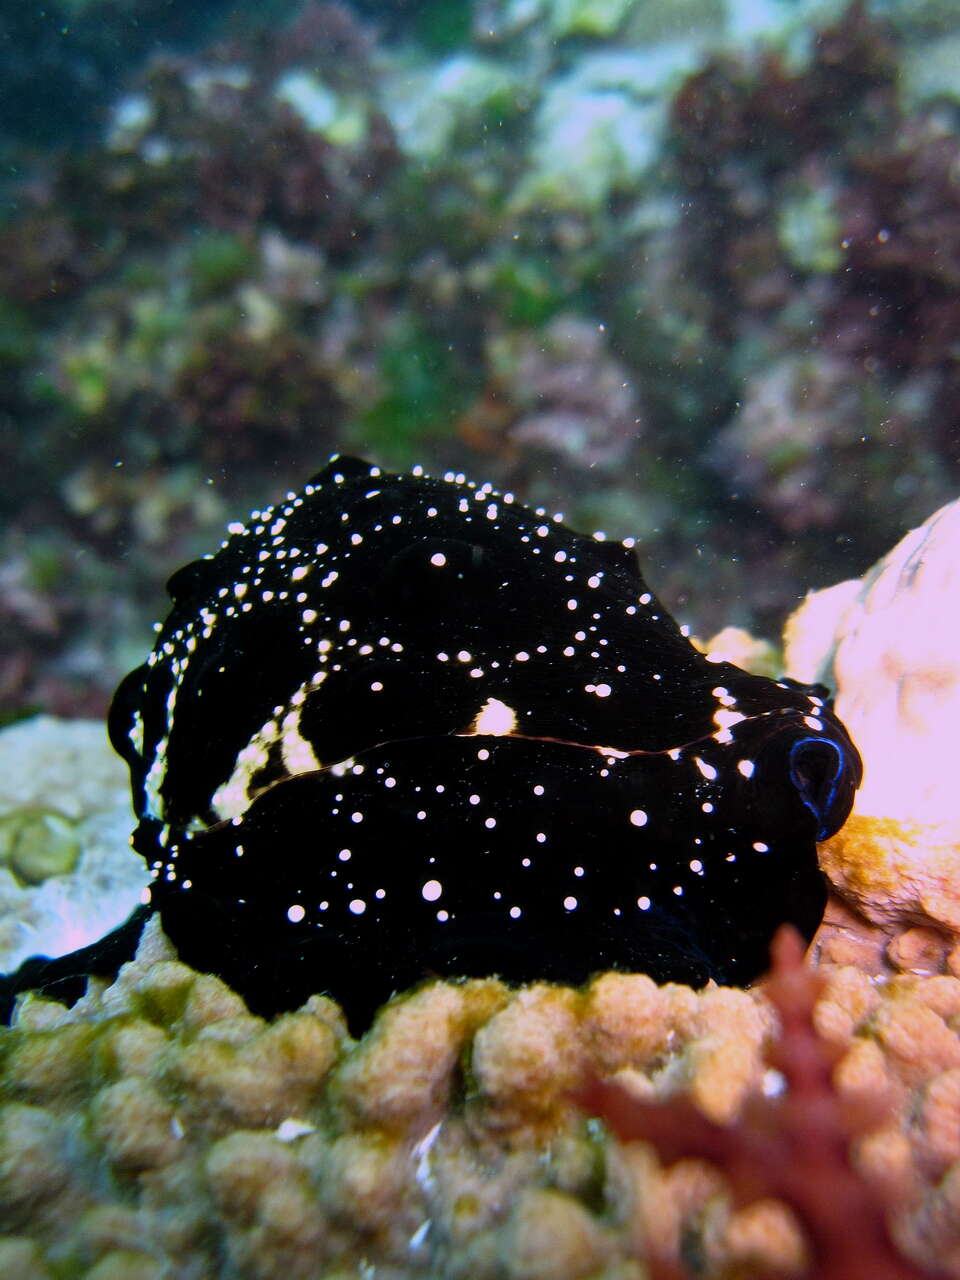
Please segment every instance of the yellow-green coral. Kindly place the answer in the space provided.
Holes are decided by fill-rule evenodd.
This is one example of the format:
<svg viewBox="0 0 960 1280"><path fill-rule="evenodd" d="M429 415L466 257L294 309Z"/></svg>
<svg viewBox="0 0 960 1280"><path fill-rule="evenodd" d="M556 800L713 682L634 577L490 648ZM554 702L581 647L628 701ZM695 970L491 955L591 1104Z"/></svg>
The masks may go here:
<svg viewBox="0 0 960 1280"><path fill-rule="evenodd" d="M648 1146L617 1143L572 1104L569 1093L592 1075L620 1074L651 1100L687 1091L708 1116L735 1123L746 1101L769 1082L764 1053L776 1031L776 1015L760 992L656 985L644 976L605 974L581 991L541 984L514 991L494 980L432 983L387 1005L362 1041L350 1040L337 1006L322 996L271 1023L252 1016L222 982L176 962L155 921L147 928L138 958L109 986L97 983L72 1011L31 996L0 1041L0 1273L5 1277L147 1280L165 1275L344 1280L372 1267L394 1278L441 1276L453 1280L641 1280L651 1253L677 1260L695 1250L703 1277L758 1275L772 1267L797 1274L808 1256L805 1238L788 1206L767 1199L734 1210L721 1173L691 1159L664 1169ZM872 1181L897 1194L897 1235L921 1260L960 1257L954 1202L960 1185L960 979L946 975L872 982L856 969L828 966L816 1024L840 1054L834 1077L840 1094L859 1105L884 1096L894 1109L855 1145L854 1159Z"/></svg>

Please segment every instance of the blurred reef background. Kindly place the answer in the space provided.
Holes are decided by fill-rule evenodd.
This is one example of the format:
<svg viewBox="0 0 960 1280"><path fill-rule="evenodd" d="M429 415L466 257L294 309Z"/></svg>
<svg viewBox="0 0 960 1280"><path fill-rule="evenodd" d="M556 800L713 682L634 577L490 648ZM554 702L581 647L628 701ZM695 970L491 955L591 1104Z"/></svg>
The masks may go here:
<svg viewBox="0 0 960 1280"><path fill-rule="evenodd" d="M773 637L805 591L857 574L956 492L960 478L960 11L954 0L886 0L850 4L789 0L408 0L391 3L61 0L43 6L13 5L0 30L0 700L5 721L37 712L101 716L119 676L145 656L170 571L216 546L225 523L301 484L335 449L361 452L387 465L463 470L563 512L573 526L638 537L641 565L675 612L703 636L730 623Z"/></svg>

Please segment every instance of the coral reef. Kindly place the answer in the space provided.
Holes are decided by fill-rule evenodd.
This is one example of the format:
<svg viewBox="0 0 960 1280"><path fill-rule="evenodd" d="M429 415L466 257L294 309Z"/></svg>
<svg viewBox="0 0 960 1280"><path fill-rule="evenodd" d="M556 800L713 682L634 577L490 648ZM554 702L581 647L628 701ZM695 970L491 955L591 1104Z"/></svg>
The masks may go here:
<svg viewBox="0 0 960 1280"><path fill-rule="evenodd" d="M59 0L40 24L17 10L5 48L0 293L0 691L6 719L39 709L99 715L119 674L146 650L161 574L207 546L212 530L304 478L342 445L373 445L384 462L474 469L589 526L641 537L659 589L704 634L726 621L776 631L804 586L856 573L957 489L958 275L956 11L942 0L841 4L627 4L620 0L419 0L398 6L278 3L225 37L214 12L111 0ZM646 977L603 974L584 989L434 982L389 1004L359 1043L323 995L268 1025L214 978L189 971L152 927L137 960L70 1010L34 997L0 1036L0 1274L33 1280L378 1275L510 1280L791 1275L841 1264L814 1197L835 1198L870 1275L960 1274L960 961L952 768L956 715L953 620L956 508L944 509L864 579L810 599L788 637L787 671L830 681L867 762L857 813L822 856L837 891L815 950L819 979L782 967L769 993L656 986ZM14 958L89 917L141 866L126 850L126 790L95 728L35 721L0 735L0 942ZM648 1140L620 1142L571 1100L591 1079L630 1089L629 1118ZM621 1094L592 1095L612 1123Z"/></svg>
<svg viewBox="0 0 960 1280"><path fill-rule="evenodd" d="M906 112L901 103L898 37L862 3L853 3L836 23L817 32L809 64L798 71L778 52L768 52L750 64L735 56L717 56L687 81L674 99L672 125L680 183L690 195L686 218L690 257L707 286L709 330L748 374L742 410L719 434L711 459L726 478L764 508L781 529L844 529L853 494L875 513L857 529L862 549L876 556L898 531L950 496L955 485L954 370L949 351L957 333L954 237L940 222L954 223L955 190L944 185L959 142L934 105Z"/></svg>
<svg viewBox="0 0 960 1280"><path fill-rule="evenodd" d="M0 239L0 498L11 519L2 540L0 690L15 712L100 713L125 663L116 637L145 648L158 576L204 546L219 525L302 481L336 448L372 451L387 465L466 469L617 536L639 536L663 569L656 583L704 635L729 621L773 634L803 587L860 571L902 531L952 495L956 481L956 119L949 79L920 72L950 62L951 25L936 6L883 5L889 24L863 4L625 4L618 0L487 0L383 6L277 1L225 24L213 6L189 22L151 3L110 69L102 60L131 14L112 0L60 0L76 17L59 50L19 18L12 33L17 90L21 49L57 61L86 142L68 149L27 145L11 115ZM77 78L89 48L90 100L80 104Z"/></svg>
<svg viewBox="0 0 960 1280"><path fill-rule="evenodd" d="M816 981L785 962L770 992L657 986L644 976L604 974L582 991L539 985L512 992L494 980L430 984L386 1006L361 1042L349 1040L337 1007L319 995L270 1025L252 1016L224 985L177 962L154 922L146 931L138 957L109 988L97 983L73 1010L30 997L0 1041L0 1207L7 1234L0 1242L0 1266L32 1266L34 1275L73 1273L268 1277L354 1274L363 1265L396 1277L427 1275L519 1280L641 1277L647 1264L669 1263L675 1276L799 1274L835 1237L824 1225L824 1205L847 1212L847 1245L891 1265L873 1276L960 1275L956 1216L960 978L899 978L877 985L854 967L827 966ZM616 1142L572 1101L594 1079L612 1077L642 1100L649 1143ZM592 1099L614 1120L613 1094L593 1092Z"/></svg>

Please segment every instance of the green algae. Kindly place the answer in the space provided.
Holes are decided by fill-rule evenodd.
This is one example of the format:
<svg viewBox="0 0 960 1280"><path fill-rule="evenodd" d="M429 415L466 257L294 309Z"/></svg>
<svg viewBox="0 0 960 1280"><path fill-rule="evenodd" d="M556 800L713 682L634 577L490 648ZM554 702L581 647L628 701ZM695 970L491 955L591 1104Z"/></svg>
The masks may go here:
<svg viewBox="0 0 960 1280"><path fill-rule="evenodd" d="M381 451L390 462L408 464L414 460L424 441L450 432L454 420L467 401L466 379L460 374L452 345L442 341L414 317L401 317L383 343L379 359L381 394L372 405L359 415L358 438Z"/></svg>
<svg viewBox="0 0 960 1280"><path fill-rule="evenodd" d="M222 294L238 284L253 272L256 261L255 254L248 244L238 236L226 233L208 232L197 237L190 245L187 262L187 269L192 291L197 298L209 298Z"/></svg>
<svg viewBox="0 0 960 1280"><path fill-rule="evenodd" d="M511 325L536 327L545 323L566 303L567 297L557 285L556 271L546 259L534 255L516 256L507 254L503 256L493 269L492 284L495 303L499 312Z"/></svg>

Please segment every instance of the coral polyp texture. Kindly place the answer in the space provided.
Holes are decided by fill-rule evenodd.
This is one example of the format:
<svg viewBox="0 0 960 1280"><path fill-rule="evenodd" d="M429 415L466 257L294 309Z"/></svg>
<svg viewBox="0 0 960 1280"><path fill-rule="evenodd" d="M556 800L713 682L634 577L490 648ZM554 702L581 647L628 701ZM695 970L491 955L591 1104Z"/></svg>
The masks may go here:
<svg viewBox="0 0 960 1280"><path fill-rule="evenodd" d="M783 1082L812 1069L777 1057L795 1051L799 1033L781 1034L776 1006L759 990L661 986L642 975L606 974L581 991L541 984L513 992L497 981L434 982L386 1007L361 1042L350 1040L338 1007L320 996L271 1023L254 1016L222 982L180 964L153 921L134 960L110 987L98 983L72 1010L32 997L0 1039L0 1268L5 1276L116 1275L329 1278L366 1273L490 1280L641 1280L650 1262L687 1276L810 1274L820 1240L804 1199L789 1203L791 1147L767 1126L762 1162L746 1197L738 1171L727 1181L723 1147L676 1160L676 1145L695 1144L702 1129L753 1132L757 1106L776 1115ZM960 980L899 978L878 986L853 967L827 967L815 1008L800 1013L800 1039L815 1055L812 1117L825 1115L823 1178L837 1195L851 1188L872 1223L903 1277L924 1274L924 1265L960 1276L960 1126ZM592 1080L614 1076L634 1097L676 1108L680 1092L695 1115L660 1158L650 1142L617 1141L573 1100Z"/></svg>

